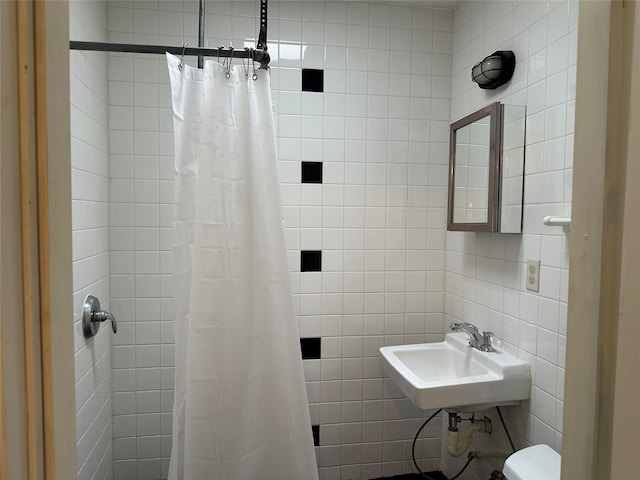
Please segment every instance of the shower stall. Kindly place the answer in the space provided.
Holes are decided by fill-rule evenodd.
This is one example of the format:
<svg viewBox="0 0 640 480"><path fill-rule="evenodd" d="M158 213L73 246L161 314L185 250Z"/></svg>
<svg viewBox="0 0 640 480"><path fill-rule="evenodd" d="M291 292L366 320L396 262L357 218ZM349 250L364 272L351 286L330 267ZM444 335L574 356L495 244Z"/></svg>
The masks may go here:
<svg viewBox="0 0 640 480"><path fill-rule="evenodd" d="M428 413L415 408L383 375L377 353L382 345L442 340L445 329L445 217L451 84L452 10L358 2L269 2L268 47L285 241L312 432L320 478L377 478L411 471L412 437ZM175 201L174 125L166 57L147 53L88 51L78 44L71 51L71 75L74 289L78 479L167 479L171 454L175 373L174 205ZM241 57L260 40L260 3L256 1L206 2L204 16L199 15L200 1L70 1L71 42L173 46L172 52L196 72L197 60L188 49L199 45L216 51L220 44L242 53L234 58L220 57L251 76L253 65ZM82 333L82 307L89 294L117 318L117 334L105 324L88 340ZM418 440L418 458L424 471L441 469L440 423L434 422ZM204 42L198 42L199 24L204 23Z"/></svg>

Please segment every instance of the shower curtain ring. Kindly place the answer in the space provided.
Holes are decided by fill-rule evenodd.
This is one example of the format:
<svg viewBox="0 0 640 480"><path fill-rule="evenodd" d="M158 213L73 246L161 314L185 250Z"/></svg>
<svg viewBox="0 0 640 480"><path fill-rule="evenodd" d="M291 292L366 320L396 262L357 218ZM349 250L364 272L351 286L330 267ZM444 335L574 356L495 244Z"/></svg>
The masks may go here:
<svg viewBox="0 0 640 480"><path fill-rule="evenodd" d="M248 79L249 77L249 67L248 62L249 64L250 55L247 55L247 61L246 65L245 62L244 57L242 61L242 62L245 75L245 79ZM249 50L251 50L247 47L245 47L245 52L250 53Z"/></svg>
<svg viewBox="0 0 640 480"><path fill-rule="evenodd" d="M234 48L231 46L229 47L230 53L229 61L227 65L227 70L225 74L225 76L228 80L229 79L231 75L231 71L230 71L233 58L233 56Z"/></svg>
<svg viewBox="0 0 640 480"><path fill-rule="evenodd" d="M179 71L182 71L183 67L183 61L185 53L186 48L187 46L187 42L183 43L182 51L179 65L178 66Z"/></svg>
<svg viewBox="0 0 640 480"><path fill-rule="evenodd" d="M253 73L252 78L255 82L258 78L258 76L256 72L255 65L255 50L253 49L251 49L251 56Z"/></svg>
<svg viewBox="0 0 640 480"><path fill-rule="evenodd" d="M217 51L217 62L220 63L220 61L219 60L221 51L225 48L224 47L223 45L219 45Z"/></svg>

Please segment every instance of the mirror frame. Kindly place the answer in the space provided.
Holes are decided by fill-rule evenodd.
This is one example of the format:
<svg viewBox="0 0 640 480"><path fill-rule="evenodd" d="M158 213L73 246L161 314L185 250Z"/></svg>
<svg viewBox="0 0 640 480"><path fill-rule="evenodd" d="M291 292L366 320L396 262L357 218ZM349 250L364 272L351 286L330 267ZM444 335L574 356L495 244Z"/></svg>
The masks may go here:
<svg viewBox="0 0 640 480"><path fill-rule="evenodd" d="M449 183L447 221L447 230L454 231L498 232L500 167L502 138L502 106L501 102L495 102L451 124L450 129ZM490 117L489 171L487 213L487 221L480 223L454 223L455 162L456 146L456 131L486 117Z"/></svg>

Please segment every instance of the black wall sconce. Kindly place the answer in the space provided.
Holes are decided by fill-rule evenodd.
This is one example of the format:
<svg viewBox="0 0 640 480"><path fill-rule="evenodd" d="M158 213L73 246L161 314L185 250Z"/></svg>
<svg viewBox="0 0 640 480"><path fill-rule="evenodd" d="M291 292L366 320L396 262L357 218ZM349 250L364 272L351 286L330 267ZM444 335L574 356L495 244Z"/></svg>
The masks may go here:
<svg viewBox="0 0 640 480"><path fill-rule="evenodd" d="M478 62L472 68L472 80L478 84L481 89L494 89L504 84L510 80L514 72L516 61L514 51L497 51Z"/></svg>

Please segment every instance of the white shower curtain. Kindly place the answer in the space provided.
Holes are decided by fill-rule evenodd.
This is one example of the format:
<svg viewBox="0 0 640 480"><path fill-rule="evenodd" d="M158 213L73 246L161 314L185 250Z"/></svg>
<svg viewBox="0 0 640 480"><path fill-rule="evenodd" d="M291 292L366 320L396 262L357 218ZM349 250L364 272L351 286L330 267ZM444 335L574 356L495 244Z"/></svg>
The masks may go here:
<svg viewBox="0 0 640 480"><path fill-rule="evenodd" d="M229 80L224 67L215 61L205 62L204 70L180 66L179 58L167 54L174 111L176 188L174 268L176 320L176 370L172 452L168 480L316 480L318 476L286 255L278 177L269 77L264 70L258 71L258 80L246 79L243 65L233 66Z"/></svg>

